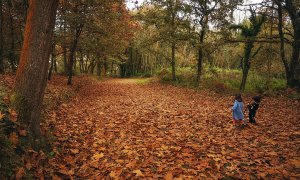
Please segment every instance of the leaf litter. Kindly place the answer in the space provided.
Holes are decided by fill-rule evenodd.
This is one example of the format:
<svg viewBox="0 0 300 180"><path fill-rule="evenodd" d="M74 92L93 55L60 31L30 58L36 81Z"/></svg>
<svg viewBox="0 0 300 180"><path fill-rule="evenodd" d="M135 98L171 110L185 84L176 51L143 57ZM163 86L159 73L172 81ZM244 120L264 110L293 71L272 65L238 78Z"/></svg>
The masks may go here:
<svg viewBox="0 0 300 180"><path fill-rule="evenodd" d="M231 116L232 97L205 91L197 92L193 90L155 83L144 85L136 83L134 79L111 79L104 81L88 81L82 84L77 93L69 102L59 105L56 109L47 112L47 121L45 126L52 129L56 140L53 144L54 157L50 159L43 171L45 175L54 179L77 178L81 179L90 178L132 179L183 179L206 178L217 179L227 177L232 177L244 179L271 178L283 179L288 178L300 179L300 132L299 128L300 112L300 102L282 97L265 97L257 114L258 125L247 125L243 128L234 128ZM244 97L245 102L251 102L251 97ZM86 79L81 79L77 81L86 81Z"/></svg>

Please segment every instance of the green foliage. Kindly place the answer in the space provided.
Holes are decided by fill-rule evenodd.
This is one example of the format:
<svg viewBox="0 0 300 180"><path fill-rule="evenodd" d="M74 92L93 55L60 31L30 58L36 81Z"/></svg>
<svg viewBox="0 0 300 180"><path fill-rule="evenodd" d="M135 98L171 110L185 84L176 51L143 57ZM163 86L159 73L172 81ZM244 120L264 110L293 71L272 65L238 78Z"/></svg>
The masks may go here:
<svg viewBox="0 0 300 180"><path fill-rule="evenodd" d="M136 84L145 85L149 84L152 80L152 78L136 78L138 79L133 79Z"/></svg>
<svg viewBox="0 0 300 180"><path fill-rule="evenodd" d="M240 70L232 69L225 69L214 67L210 68L205 68L205 74L201 82L200 87L203 88L207 88L215 91L221 93L235 93L239 92L240 81L242 77L242 73ZM271 78L268 86L267 82L268 82L266 77L258 74L254 72L250 72L248 82L246 86L245 93L264 93L268 92L271 93L286 90L286 82L284 78ZM195 75L195 69L189 67L185 68L178 68L176 79L174 85L184 86L182 87L196 88L197 86ZM162 82L171 82L172 80L170 70L163 69L160 73L164 75L158 75Z"/></svg>
<svg viewBox="0 0 300 180"><path fill-rule="evenodd" d="M197 84L195 72L196 70L190 67L185 67L181 68L178 68L176 72L176 81L172 82L172 78L171 70L169 69L163 69L159 74L159 76L162 82L170 83L171 82L175 85L191 88L196 88L197 86Z"/></svg>

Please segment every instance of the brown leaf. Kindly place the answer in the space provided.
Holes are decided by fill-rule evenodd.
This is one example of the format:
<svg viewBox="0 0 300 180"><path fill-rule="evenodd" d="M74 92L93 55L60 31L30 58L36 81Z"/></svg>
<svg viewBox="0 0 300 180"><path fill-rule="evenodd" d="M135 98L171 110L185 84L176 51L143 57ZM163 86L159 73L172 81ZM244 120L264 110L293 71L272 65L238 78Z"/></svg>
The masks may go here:
<svg viewBox="0 0 300 180"><path fill-rule="evenodd" d="M5 114L0 111L0 120L2 120L5 116Z"/></svg>
<svg viewBox="0 0 300 180"><path fill-rule="evenodd" d="M70 151L74 154L78 154L79 153L79 149L71 149Z"/></svg>
<svg viewBox="0 0 300 180"><path fill-rule="evenodd" d="M141 171L137 169L138 170L134 170L133 173L137 174L135 175L139 177L144 177L144 175Z"/></svg>
<svg viewBox="0 0 300 180"><path fill-rule="evenodd" d="M172 180L173 179L173 175L172 172L168 172L165 176L165 178L164 176L165 180Z"/></svg>
<svg viewBox="0 0 300 180"><path fill-rule="evenodd" d="M293 165L297 168L300 168L300 159L291 159L290 161L292 165Z"/></svg>
<svg viewBox="0 0 300 180"><path fill-rule="evenodd" d="M19 168L17 172L15 177L16 179L17 180L22 179L25 175L25 170L22 166L21 168Z"/></svg>
<svg viewBox="0 0 300 180"><path fill-rule="evenodd" d="M19 130L19 135L22 136L27 136L27 131L25 130Z"/></svg>
<svg viewBox="0 0 300 180"><path fill-rule="evenodd" d="M104 157L104 154L102 153L98 154L100 153L97 153L93 155L92 158L92 159L97 160L102 159L100 158Z"/></svg>
<svg viewBox="0 0 300 180"><path fill-rule="evenodd" d="M17 145L19 141L19 139L18 135L14 132L10 134L9 139L12 143L15 147Z"/></svg>
<svg viewBox="0 0 300 180"><path fill-rule="evenodd" d="M17 120L17 115L16 111L9 108L8 110L9 112L10 117L9 118L12 122L16 122Z"/></svg>

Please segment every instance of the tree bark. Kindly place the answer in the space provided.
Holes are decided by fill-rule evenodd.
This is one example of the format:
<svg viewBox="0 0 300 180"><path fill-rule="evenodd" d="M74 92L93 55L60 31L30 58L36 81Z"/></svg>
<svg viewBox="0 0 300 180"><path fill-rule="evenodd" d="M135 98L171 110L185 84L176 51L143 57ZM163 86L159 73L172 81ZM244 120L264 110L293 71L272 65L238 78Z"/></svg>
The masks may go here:
<svg viewBox="0 0 300 180"><path fill-rule="evenodd" d="M2 0L0 0L0 74L3 74L4 73L4 69L3 54L3 23L4 25L3 21L3 17L2 8L3 10L2 6L3 8L2 4Z"/></svg>
<svg viewBox="0 0 300 180"><path fill-rule="evenodd" d="M67 85L71 85L72 84L73 68L75 56L75 54L78 42L83 26L83 24L80 24L79 26L75 28L75 32L73 41L72 45L70 49L70 53L68 65L68 78Z"/></svg>
<svg viewBox="0 0 300 180"><path fill-rule="evenodd" d="M248 41L247 43L246 41L244 53L243 71L242 79L240 87L240 90L243 92L245 89L246 82L250 67L251 52L254 46L253 43L255 42L251 41Z"/></svg>
<svg viewBox="0 0 300 180"><path fill-rule="evenodd" d="M101 62L97 61L97 76L101 77L101 70L102 66Z"/></svg>
<svg viewBox="0 0 300 180"><path fill-rule="evenodd" d="M203 29L200 34L200 46L201 46L198 50L198 56L197 71L197 79L196 79L198 83L199 84L201 77L203 62L203 48L204 44L203 44L204 42L205 30Z"/></svg>
<svg viewBox="0 0 300 180"><path fill-rule="evenodd" d="M197 75L196 79L198 83L198 85L200 85L199 82L200 84L202 70L203 66L203 55L204 41L206 33L208 26L208 15L206 13L207 10L205 10L205 14L200 24L201 24L202 28L200 32L199 42L200 44L200 48L198 50L198 58L197 71ZM204 7L207 8L207 6Z"/></svg>
<svg viewBox="0 0 300 180"><path fill-rule="evenodd" d="M297 5L295 0L286 0L286 8L291 19L293 30L293 36L294 38L292 46L292 54L289 69L290 67L290 71L291 75L289 80L288 78L288 86L293 88L297 88L300 89L300 64L299 60L300 48L300 13L297 9Z"/></svg>
<svg viewBox="0 0 300 180"><path fill-rule="evenodd" d="M29 3L29 9L27 15L24 37L24 41L20 58L19 66L17 71L16 80L14 91L14 103L16 106L18 113L18 120L23 126L29 130L29 139L33 146L38 145L39 142L35 141L40 139L40 120L43 98L47 80L47 74L52 38L58 0L31 0Z"/></svg>
<svg viewBox="0 0 300 180"><path fill-rule="evenodd" d="M9 58L12 72L16 72L16 64L15 47L15 40L14 25L13 18L12 7L13 9L12 4L12 3L13 2L9 1L10 15L9 19L10 25L10 41L11 39L10 43Z"/></svg>
<svg viewBox="0 0 300 180"><path fill-rule="evenodd" d="M281 2L279 2L275 1L278 7L277 9L278 17L278 29L280 40L280 52L281 60L284 66L286 75L287 83L287 84L291 84L289 82L291 78L291 74L290 70L289 65L286 59L284 47L284 41L283 26L282 9L282 7Z"/></svg>
<svg viewBox="0 0 300 180"><path fill-rule="evenodd" d="M51 63L48 74L48 79L50 82L51 79L54 66L55 60L55 43L52 44L51 59Z"/></svg>
<svg viewBox="0 0 300 180"><path fill-rule="evenodd" d="M173 43L171 49L172 53L171 57L172 55L171 59L172 57L171 61L172 73L172 80L175 81L176 81L176 71L175 56L175 50L176 46L175 48L175 43Z"/></svg>

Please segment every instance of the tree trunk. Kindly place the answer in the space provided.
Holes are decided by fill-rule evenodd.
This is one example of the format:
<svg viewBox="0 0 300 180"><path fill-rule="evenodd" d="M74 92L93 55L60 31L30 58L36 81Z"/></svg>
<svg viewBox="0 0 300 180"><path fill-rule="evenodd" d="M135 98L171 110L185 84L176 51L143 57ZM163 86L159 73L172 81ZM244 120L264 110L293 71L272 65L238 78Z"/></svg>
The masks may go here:
<svg viewBox="0 0 300 180"><path fill-rule="evenodd" d="M114 74L113 75L114 71L114 62L111 62L111 70L110 73L112 77Z"/></svg>
<svg viewBox="0 0 300 180"><path fill-rule="evenodd" d="M51 79L54 66L55 60L55 43L53 43L52 46L51 58L51 62L48 74L48 79L50 82Z"/></svg>
<svg viewBox="0 0 300 180"><path fill-rule="evenodd" d="M286 74L287 84L291 84L289 82L291 78L291 74L290 69L288 63L286 59L284 47L284 40L283 27L282 10L282 6L280 2L276 2L276 3L278 6L277 10L278 16L278 29L280 40L280 52L281 60L284 66Z"/></svg>
<svg viewBox="0 0 300 180"><path fill-rule="evenodd" d="M101 62L98 61L96 67L97 65L97 73L96 71L97 75L97 76L101 77L101 69L102 67Z"/></svg>
<svg viewBox="0 0 300 180"><path fill-rule="evenodd" d="M3 54L3 23L4 25L3 21L3 17L2 8L3 10L2 6L3 8L2 4L2 0L0 0L0 74L3 74L4 73L4 69Z"/></svg>
<svg viewBox="0 0 300 180"><path fill-rule="evenodd" d="M83 53L84 52L80 51L80 60L79 61L80 73L83 73L84 71L84 66Z"/></svg>
<svg viewBox="0 0 300 180"><path fill-rule="evenodd" d="M297 69L300 65L299 59L300 49L300 15L299 11L297 14L296 8L294 8L295 10L293 14L295 16L290 15L293 27L294 33L294 38L292 46L292 54L290 64L290 70L292 74L290 77L290 80L288 80L288 86L293 88L295 87L300 89L300 83L299 74L299 69ZM292 4L295 6L296 6L296 4ZM294 3L296 3L295 0Z"/></svg>
<svg viewBox="0 0 300 180"><path fill-rule="evenodd" d="M57 61L55 57L54 60L54 72L57 73L58 72L57 67Z"/></svg>
<svg viewBox="0 0 300 180"><path fill-rule="evenodd" d="M242 81L240 86L240 90L242 93L245 89L246 82L248 74L250 68L250 64L251 52L254 46L253 43L253 41L247 41L245 44L244 54L243 71Z"/></svg>
<svg viewBox="0 0 300 180"><path fill-rule="evenodd" d="M13 8L11 3L13 2L9 1L10 13L9 21L10 23L10 39L11 39L10 43L9 58L12 72L15 72L16 70L16 61L15 57L16 59L15 52L15 42L13 41L15 41L14 37L15 39L14 26L13 17L12 8Z"/></svg>
<svg viewBox="0 0 300 180"><path fill-rule="evenodd" d="M297 2L292 0L285 0L285 8L287 11L290 17L292 23L293 31L293 38L294 36L292 47L292 53L290 63L288 63L285 57L284 50L284 40L282 20L282 13L283 7L281 3L283 2L279 1L275 1L275 2L278 6L278 20L279 18L278 28L280 39L280 50L281 58L285 68L287 80L287 85L292 88L296 87L300 90L300 64L299 60L300 46L300 14L297 10Z"/></svg>
<svg viewBox="0 0 300 180"><path fill-rule="evenodd" d="M67 75L68 74L68 70L67 55L67 49L64 43L62 49L63 47L63 63L64 67L63 65L64 69L64 74Z"/></svg>
<svg viewBox="0 0 300 180"><path fill-rule="evenodd" d="M175 48L176 48L174 43L173 43L171 48L172 52L172 56L171 59L172 57L171 61L172 73L172 81L176 81L176 71L175 56Z"/></svg>
<svg viewBox="0 0 300 180"><path fill-rule="evenodd" d="M106 58L104 59L103 70L103 77L106 77L108 68L108 64Z"/></svg>
<svg viewBox="0 0 300 180"><path fill-rule="evenodd" d="M90 69L90 74L93 74L94 73L94 69L96 65L95 60L92 60L90 64L88 69Z"/></svg>
<svg viewBox="0 0 300 180"><path fill-rule="evenodd" d="M203 55L204 41L206 33L207 26L208 22L208 16L206 15L203 19L202 26L202 30L200 31L200 35L199 39L200 47L198 50L198 56L197 71L197 75L196 79L198 83L198 85L200 85L199 82L200 83L202 71L203 65Z"/></svg>
<svg viewBox="0 0 300 180"><path fill-rule="evenodd" d="M20 58L20 61L16 77L16 81L14 91L14 103L18 112L18 120L23 126L29 130L29 141L36 147L40 143L35 140L40 140L40 120L43 98L47 80L47 74L53 31L58 0L31 0L29 6L26 23L24 37L24 41Z"/></svg>
<svg viewBox="0 0 300 180"><path fill-rule="evenodd" d="M75 32L73 41L72 45L70 49L70 53L68 65L68 80L67 85L71 85L72 84L73 68L75 56L76 48L77 48L78 40L80 36L83 26L83 24L80 24L79 26L75 28Z"/></svg>

